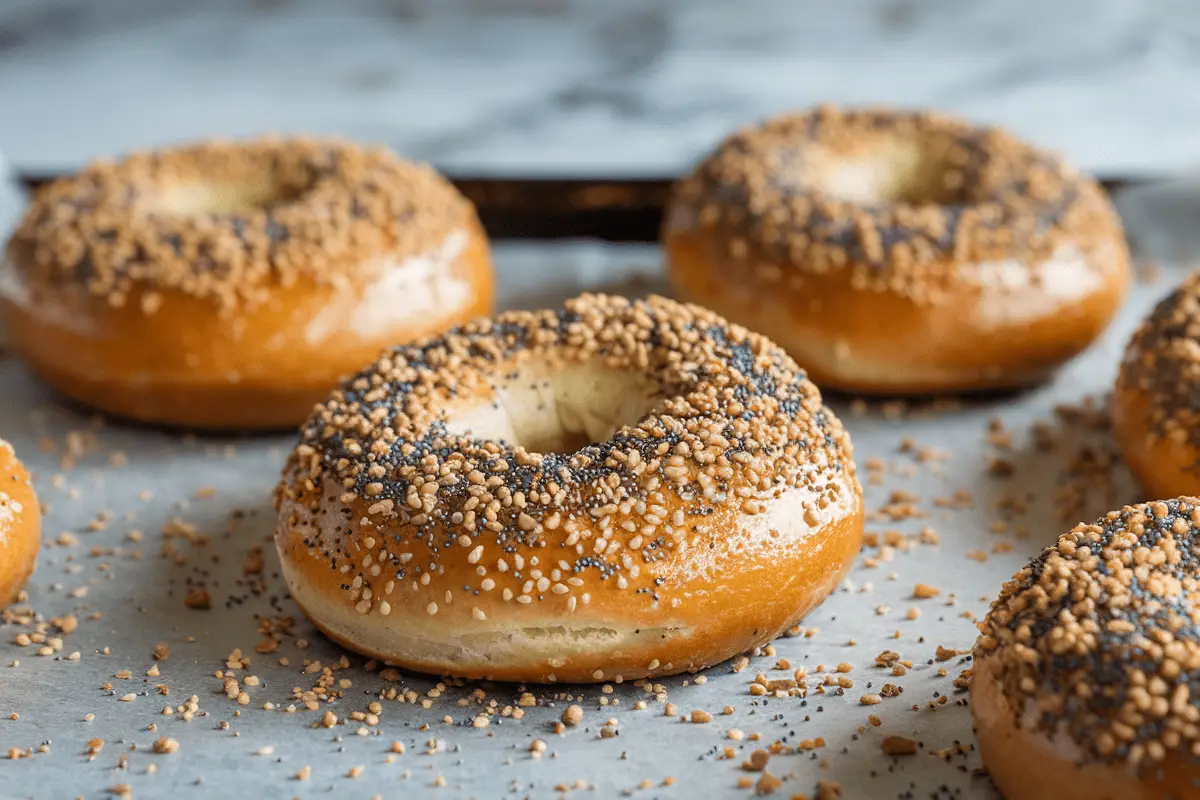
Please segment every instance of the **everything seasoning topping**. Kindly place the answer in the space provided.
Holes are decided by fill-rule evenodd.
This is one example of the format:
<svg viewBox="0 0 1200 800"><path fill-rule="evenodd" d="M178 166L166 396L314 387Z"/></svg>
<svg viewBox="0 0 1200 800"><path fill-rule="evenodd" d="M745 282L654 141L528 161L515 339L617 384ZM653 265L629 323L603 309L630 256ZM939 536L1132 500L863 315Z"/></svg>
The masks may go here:
<svg viewBox="0 0 1200 800"><path fill-rule="evenodd" d="M513 312L458 328L441 337L393 349L317 407L287 465L278 496L286 518L281 520L342 573L361 612L390 610L388 596L402 581L424 586L445 551L458 547L477 568L478 584L464 588L468 593L498 589L522 603L563 594L570 610L587 599L591 577L658 599L659 580L641 569L738 515L760 513L787 489L804 486L811 494L811 505L798 511L814 522L856 486L848 437L837 419L823 406L819 392L785 353L763 337L729 324L707 310L660 298L643 301L584 294L557 311ZM506 384L534 365L546 373L588 363L609 371L643 376L652 386L650 410L606 439L567 453L532 453L518 443L477 438L452 431L448 413L452 407L491 402ZM344 506L342 518L330 520L322 506ZM441 606L435 599L426 610L433 616Z"/></svg>
<svg viewBox="0 0 1200 800"><path fill-rule="evenodd" d="M1019 716L1034 708L1038 725L1047 732L1063 730L1090 755L1106 761L1126 761L1134 765L1161 761L1173 750L1200 755L1200 710L1195 703L1200 687L1200 596L1200 499L1183 498L1122 508L1089 525L1079 524L1006 583L983 624L976 648L977 658L993 659L1004 691Z"/></svg>
<svg viewBox="0 0 1200 800"><path fill-rule="evenodd" d="M326 284L370 278L371 262L423 252L440 244L449 233L471 221L470 206L451 185L427 166L405 162L383 149L368 149L335 139L260 139L236 143L208 142L170 150L134 153L118 163L98 162L39 191L9 243L9 260L34 278L60 284L83 284L91 293L123 306L134 290L143 290L142 307L154 309L156 291L173 290L216 302L223 307L261 300L269 283L290 284L302 278Z"/></svg>
<svg viewBox="0 0 1200 800"><path fill-rule="evenodd" d="M1064 243L1120 241L1120 224L1101 188L1048 152L1027 145L1001 129L977 127L944 115L871 109L848 111L823 106L809 113L778 117L729 137L677 190L671 205L702 228L726 231L734 263L746 261L755 279L801 291L806 277L850 269L853 288L900 293L918 302L936 302L942 290L971 277L959 264L992 260L1031 261L1048 256Z"/></svg>
<svg viewBox="0 0 1200 800"><path fill-rule="evenodd" d="M1145 394L1149 404L1149 436L1200 446L1200 272L1187 277L1179 288L1161 301L1136 331L1125 352L1118 383L1119 389L1131 389Z"/></svg>

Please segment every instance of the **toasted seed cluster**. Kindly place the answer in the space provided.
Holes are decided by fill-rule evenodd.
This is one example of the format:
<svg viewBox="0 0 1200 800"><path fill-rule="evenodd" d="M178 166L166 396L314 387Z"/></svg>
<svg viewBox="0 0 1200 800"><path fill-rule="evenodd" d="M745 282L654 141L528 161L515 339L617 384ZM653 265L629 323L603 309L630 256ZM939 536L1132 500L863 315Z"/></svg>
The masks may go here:
<svg viewBox="0 0 1200 800"><path fill-rule="evenodd" d="M1034 708L1039 727L1048 732L1064 730L1092 757L1109 762L1125 761L1135 766L1159 762L1174 750L1200 757L1200 602L1200 499L1186 498L1124 507L1091 524L1080 524L1007 582L983 623L976 647L976 659L996 659L1000 681L1016 715Z"/></svg>
<svg viewBox="0 0 1200 800"><path fill-rule="evenodd" d="M361 613L389 611L388 595L404 583L425 586L445 553L462 547L477 570L476 585L462 587L467 595L494 590L522 604L560 595L570 610L587 601L595 581L647 595L647 602L659 603L662 583L643 568L688 547L691 537L728 524L732 515L761 513L768 501L794 486L809 489L811 518L858 490L848 437L804 372L776 345L701 308L657 297L642 301L585 294L554 311L508 313L461 327L443 336L385 352L374 366L354 377L315 410L285 468L276 501L309 509L313 522L281 519L340 572ZM653 407L643 418L620 428L611 438L568 453L531 453L516 443L470 438L447 429L447 410L456 401L488 396L531 364L563 367L584 362L646 375L656 390ZM331 507L342 511L334 537L322 533L315 521ZM426 610L435 615L443 598L435 597ZM363 519L350 506L367 509Z"/></svg>
<svg viewBox="0 0 1200 800"><path fill-rule="evenodd" d="M1149 402L1149 436L1200 446L1200 272L1186 278L1179 288L1160 301L1132 337L1125 351L1118 382L1118 390L1134 390L1145 394Z"/></svg>
<svg viewBox="0 0 1200 800"><path fill-rule="evenodd" d="M117 306L124 305L134 287L150 294L149 309L157 291L173 290L214 301L223 307L261 300L271 285L306 278L326 285L369 278L373 260L422 252L440 243L448 233L465 223L472 212L466 200L430 167L403 161L384 149L369 149L335 139L260 139L235 143L207 142L175 149L134 153L118 163L98 162L39 191L9 243L10 260L30 272L30 276L55 284L81 285ZM228 208L176 210L171 199L208 194L241 195L245 201Z"/></svg>
<svg viewBox="0 0 1200 800"><path fill-rule="evenodd" d="M1123 241L1119 221L1100 187L1048 152L1033 147L997 128L977 127L943 114L872 109L846 111L824 106L808 113L778 117L732 136L675 190L672 207L691 211L700 226L720 232L735 263L746 261L753 279L803 292L806 278L849 269L854 288L898 293L919 302L937 302L951 286L973 278L962 264L1001 259L1029 262L1049 255L1062 245L1088 246ZM870 202L842 197L830 191L830 173L878 148L905 148L909 158L920 159L924 185L892 187L891 196Z"/></svg>

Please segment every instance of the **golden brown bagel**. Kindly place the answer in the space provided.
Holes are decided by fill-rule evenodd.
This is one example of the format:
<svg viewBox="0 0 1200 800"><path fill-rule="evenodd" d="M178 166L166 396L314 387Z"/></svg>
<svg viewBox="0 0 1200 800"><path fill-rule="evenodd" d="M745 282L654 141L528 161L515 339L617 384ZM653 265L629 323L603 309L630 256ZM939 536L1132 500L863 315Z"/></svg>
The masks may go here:
<svg viewBox="0 0 1200 800"><path fill-rule="evenodd" d="M643 302L586 294L556 311L506 313L385 354L314 410L286 467L277 495L279 514L276 541L292 595L320 629L347 646L406 668L467 677L538 681L620 680L702 669L778 636L832 591L852 564L862 541L863 507L847 434L791 358L770 342L703 309L656 297Z"/></svg>
<svg viewBox="0 0 1200 800"><path fill-rule="evenodd" d="M337 141L269 138L237 143L207 143L166 151L134 154L118 164L98 163L39 192L10 242L0 274L0 304L13 346L35 372L64 394L80 402L138 420L201 428L266 428L298 425L335 384L389 345L434 333L490 310L495 289L487 243L472 206L430 168L401 161L388 152Z"/></svg>
<svg viewBox="0 0 1200 800"><path fill-rule="evenodd" d="M1100 187L1053 156L996 129L975 127L944 115L872 109L847 112L823 106L812 112L780 117L732 136L674 189L662 234L671 281L681 295L763 333L786 348L821 387L883 394L943 392L1017 386L1039 381L1092 342L1108 323L1125 294L1129 278L1128 253L1118 218Z"/></svg>
<svg viewBox="0 0 1200 800"><path fill-rule="evenodd" d="M1179 288L1159 303L1134 334L1126 348L1116 383L1111 406L1114 433L1125 460L1148 498L1169 497L1200 493L1200 272L1187 277Z"/></svg>
<svg viewBox="0 0 1200 800"><path fill-rule="evenodd" d="M6 605L14 600L33 571L41 540L41 518L39 505L28 475L9 443L0 438L0 606Z"/></svg>
<svg viewBox="0 0 1200 800"><path fill-rule="evenodd" d="M1007 583L980 627L970 691L975 728L985 766L1005 797L1015 800L1182 800L1200 795L1200 698L1192 693L1200 677L1200 640L1195 633L1200 607L1200 499L1185 497L1123 508L1089 525L1079 524Z"/></svg>

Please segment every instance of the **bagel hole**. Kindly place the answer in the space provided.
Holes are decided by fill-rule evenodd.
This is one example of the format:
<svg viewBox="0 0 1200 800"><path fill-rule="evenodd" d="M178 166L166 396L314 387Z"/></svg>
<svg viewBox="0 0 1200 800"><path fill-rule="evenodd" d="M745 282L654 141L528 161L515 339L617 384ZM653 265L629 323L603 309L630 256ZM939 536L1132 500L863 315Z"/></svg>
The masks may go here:
<svg viewBox="0 0 1200 800"><path fill-rule="evenodd" d="M912 139L880 137L857 147L853 152L836 152L826 148L819 148L807 158L817 186L822 193L835 199L862 205L893 204L948 204L957 200L961 189L961 175L948 158L948 148Z"/></svg>
<svg viewBox="0 0 1200 800"><path fill-rule="evenodd" d="M261 180L243 182L181 183L161 188L149 201L150 210L166 215L182 217L206 214L234 214L273 207L296 200L305 190L301 187L284 185L265 178Z"/></svg>
<svg viewBox="0 0 1200 800"><path fill-rule="evenodd" d="M491 401L457 406L447 414L446 425L450 432L520 447L529 452L571 454L589 445L608 440L622 427L635 425L649 413L655 401L653 387L647 377L633 372L612 370L588 364L550 370L543 367L530 367L508 377L495 388Z"/></svg>

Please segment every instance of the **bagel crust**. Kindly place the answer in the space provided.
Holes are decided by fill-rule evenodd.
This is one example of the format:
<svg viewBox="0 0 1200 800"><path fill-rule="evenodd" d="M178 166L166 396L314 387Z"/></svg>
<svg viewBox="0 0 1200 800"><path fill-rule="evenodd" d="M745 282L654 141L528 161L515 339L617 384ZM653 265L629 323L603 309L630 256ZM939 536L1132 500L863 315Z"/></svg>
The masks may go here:
<svg viewBox="0 0 1200 800"><path fill-rule="evenodd" d="M236 143L209 142L170 150L136 153L117 163L99 163L41 189L9 242L0 269L0 306L13 347L34 371L66 396L105 411L143 421L201 428L266 428L298 425L339 380L373 358L383 347L432 334L491 310L494 284L486 239L471 204L430 168L402 161L390 153L336 140L266 138Z"/></svg>
<svg viewBox="0 0 1200 800"><path fill-rule="evenodd" d="M1200 795L1200 705L1194 688L1200 684L1200 639L1195 635L1200 618L1200 499L1185 497L1122 508L1089 525L1081 523L1006 583L980 628L970 689L976 731L985 766L1005 797L1065 800L1179 800Z"/></svg>
<svg viewBox="0 0 1200 800"><path fill-rule="evenodd" d="M1193 274L1158 304L1134 334L1126 348L1117 379L1111 406L1114 433L1125 460L1149 499L1200 493L1200 274Z"/></svg>
<svg viewBox="0 0 1200 800"><path fill-rule="evenodd" d="M9 443L0 438L0 607L17 599L21 589L33 571L41 541L41 519L40 508L28 475Z"/></svg>
<svg viewBox="0 0 1200 800"><path fill-rule="evenodd" d="M551 312L508 312L384 354L316 408L286 466L277 494L277 546L292 595L320 629L349 647L404 667L463 677L542 682L619 680L699 670L781 635L837 586L862 544L863 506L848 436L802 371L774 344L707 311L661 298L640 301L586 294Z"/></svg>
<svg viewBox="0 0 1200 800"><path fill-rule="evenodd" d="M821 387L880 394L947 392L1017 386L1039 381L1090 344L1108 323L1126 293L1130 262L1120 223L1101 187L1051 155L995 128L976 127L942 114L871 109L846 111L823 106L811 112L779 117L733 135L673 190L662 233L671 281L681 295L760 331L784 347Z"/></svg>

